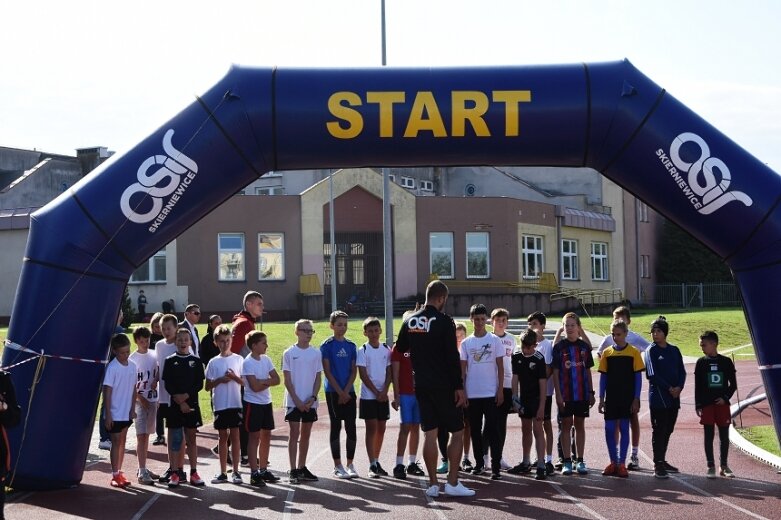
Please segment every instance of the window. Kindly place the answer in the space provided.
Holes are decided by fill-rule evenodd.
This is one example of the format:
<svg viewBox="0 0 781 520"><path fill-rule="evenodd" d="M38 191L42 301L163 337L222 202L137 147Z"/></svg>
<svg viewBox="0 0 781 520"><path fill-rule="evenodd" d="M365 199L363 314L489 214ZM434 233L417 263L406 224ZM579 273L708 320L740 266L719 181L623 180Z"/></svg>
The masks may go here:
<svg viewBox="0 0 781 520"><path fill-rule="evenodd" d="M490 273L489 270L489 234L486 232L468 232L466 235L466 260L467 270L466 274L467 278L488 278Z"/></svg>
<svg viewBox="0 0 781 520"><path fill-rule="evenodd" d="M591 242L591 249L592 279L598 281L605 281L609 279L607 248L607 243L599 242Z"/></svg>
<svg viewBox="0 0 781 520"><path fill-rule="evenodd" d="M259 281L285 280L284 257L284 235L280 233L260 233L258 236L258 242L259 272L258 277Z"/></svg>
<svg viewBox="0 0 781 520"><path fill-rule="evenodd" d="M414 189L416 185L415 183L415 179L413 178L401 176L401 186L405 188Z"/></svg>
<svg viewBox="0 0 781 520"><path fill-rule="evenodd" d="M435 232L430 234L430 273L438 275L441 278L453 278L453 234L446 232Z"/></svg>
<svg viewBox="0 0 781 520"><path fill-rule="evenodd" d="M391 182L395 182L395 175L393 174L389 174L389 181Z"/></svg>
<svg viewBox="0 0 781 520"><path fill-rule="evenodd" d="M432 192L433 190L433 181L423 180L421 182L420 180L421 190L426 191Z"/></svg>
<svg viewBox="0 0 781 520"><path fill-rule="evenodd" d="M284 188L281 186L269 186L267 187L255 187L255 195L284 195Z"/></svg>
<svg viewBox="0 0 781 520"><path fill-rule="evenodd" d="M578 244L576 240L564 239L562 241L561 272L563 280L579 280L578 263Z"/></svg>
<svg viewBox="0 0 781 520"><path fill-rule="evenodd" d="M640 278L650 278L650 255L641 255L640 262Z"/></svg>
<svg viewBox="0 0 781 520"><path fill-rule="evenodd" d="M649 222L648 213L648 205L643 202L638 200L638 220L641 222Z"/></svg>
<svg viewBox="0 0 781 520"><path fill-rule="evenodd" d="M245 281L245 266L244 233L220 233L218 236L218 281Z"/></svg>
<svg viewBox="0 0 781 520"><path fill-rule="evenodd" d="M522 276L526 279L533 278L539 278L543 270L544 263L543 252L543 237L530 235L522 235L522 242L523 270Z"/></svg>
<svg viewBox="0 0 781 520"><path fill-rule="evenodd" d="M130 283L140 283L144 282L149 283L162 282L166 282L166 252L164 248L156 253L137 269L132 275L130 279Z"/></svg>

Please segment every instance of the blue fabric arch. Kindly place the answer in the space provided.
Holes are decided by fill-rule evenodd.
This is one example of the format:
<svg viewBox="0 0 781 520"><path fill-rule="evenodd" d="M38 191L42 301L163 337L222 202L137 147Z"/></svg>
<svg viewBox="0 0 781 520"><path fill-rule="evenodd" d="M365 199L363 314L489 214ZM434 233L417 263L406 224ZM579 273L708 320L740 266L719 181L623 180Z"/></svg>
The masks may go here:
<svg viewBox="0 0 781 520"><path fill-rule="evenodd" d="M4 366L44 353L51 356L42 367L36 361L14 367L12 375L23 410L24 426L11 431L13 486L22 489L58 488L77 484L82 477L103 371L102 364L61 359L65 356L89 359L105 359L124 285L137 266L253 179L271 170L373 166L456 165L516 165L587 166L596 169L687 230L726 261L739 284L777 429L781 431L777 403L781 402L781 352L773 338L774 309L763 296L781 293L781 217L779 176L660 88L626 61L607 63L549 66L421 69L232 69L217 85L131 150L114 157L31 217L30 235L3 361Z"/></svg>

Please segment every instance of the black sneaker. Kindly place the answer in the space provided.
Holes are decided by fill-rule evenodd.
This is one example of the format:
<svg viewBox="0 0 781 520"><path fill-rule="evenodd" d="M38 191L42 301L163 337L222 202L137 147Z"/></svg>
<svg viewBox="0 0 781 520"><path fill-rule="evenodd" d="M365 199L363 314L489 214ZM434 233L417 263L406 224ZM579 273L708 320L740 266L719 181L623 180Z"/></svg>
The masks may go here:
<svg viewBox="0 0 781 520"><path fill-rule="evenodd" d="M376 462L376 468L380 476L388 476L388 472L382 468L381 464L379 462Z"/></svg>
<svg viewBox="0 0 781 520"><path fill-rule="evenodd" d="M547 471L545 467L542 467L538 466L536 470L535 480L546 480L547 476Z"/></svg>
<svg viewBox="0 0 781 520"><path fill-rule="evenodd" d="M297 470L298 474L300 480L305 481L319 481L318 477L313 474L304 466Z"/></svg>
<svg viewBox="0 0 781 520"><path fill-rule="evenodd" d="M666 461L663 461L662 463L666 472L671 473L679 473L679 469L678 468L673 466Z"/></svg>
<svg viewBox="0 0 781 520"><path fill-rule="evenodd" d="M500 469L501 468L497 467L496 468L492 468L491 473L491 480L501 480Z"/></svg>
<svg viewBox="0 0 781 520"><path fill-rule="evenodd" d="M640 468L639 460L638 456L634 455L630 457L630 461L627 465L627 469L632 471L639 470Z"/></svg>
<svg viewBox="0 0 781 520"><path fill-rule="evenodd" d="M370 464L368 472L370 478L379 478L380 474L377 468L377 464Z"/></svg>
<svg viewBox="0 0 781 520"><path fill-rule="evenodd" d="M462 469L467 472L472 471L473 467L472 463L468 457L466 457L462 460L461 467Z"/></svg>
<svg viewBox="0 0 781 520"><path fill-rule="evenodd" d="M219 445L215 445L211 450L212 451L214 455L219 455Z"/></svg>
<svg viewBox="0 0 781 520"><path fill-rule="evenodd" d="M425 474L421 467L420 467L418 462L414 462L409 464L406 469L406 473L409 475L418 476L425 476Z"/></svg>
<svg viewBox="0 0 781 520"><path fill-rule="evenodd" d="M187 483L188 481L188 479L187 475L183 469L181 469L177 471L179 477L180 483Z"/></svg>
<svg viewBox="0 0 781 520"><path fill-rule="evenodd" d="M564 462L563 459L557 459L557 461L554 466L554 468L557 472L558 471L562 470Z"/></svg>
<svg viewBox="0 0 781 520"><path fill-rule="evenodd" d="M240 463L241 466L244 467L249 467L249 460L248 456L241 456Z"/></svg>
<svg viewBox="0 0 781 520"><path fill-rule="evenodd" d="M515 466L506 471L514 475L527 474L531 472L532 466L528 463L521 462Z"/></svg>
<svg viewBox="0 0 781 520"><path fill-rule="evenodd" d="M473 468L472 473L474 475L483 475L485 471L485 466L482 464L478 464Z"/></svg>
<svg viewBox="0 0 781 520"><path fill-rule="evenodd" d="M291 469L288 473L288 479L290 484L298 484L301 480L299 474L299 470L295 469Z"/></svg>
<svg viewBox="0 0 781 520"><path fill-rule="evenodd" d="M276 476L266 469L262 470L259 470L258 472L263 481L272 483L277 482L281 479L280 478Z"/></svg>
<svg viewBox="0 0 781 520"><path fill-rule="evenodd" d="M250 479L250 485L256 487L265 487L266 483L263 478L261 472L257 471L251 474ZM291 483L294 483L291 476Z"/></svg>
<svg viewBox="0 0 781 520"><path fill-rule="evenodd" d="M665 479L669 478L668 472L667 472L663 462L661 463L656 463L654 469L654 477L658 479Z"/></svg>
<svg viewBox="0 0 781 520"><path fill-rule="evenodd" d="M164 473L164 474L159 477L158 481L161 483L169 483L171 475L174 473L172 469L168 468Z"/></svg>
<svg viewBox="0 0 781 520"><path fill-rule="evenodd" d="M153 442L152 444L156 446L160 445L164 446L166 445L166 441L164 436L157 436Z"/></svg>
<svg viewBox="0 0 781 520"><path fill-rule="evenodd" d="M546 462L545 465L546 475L550 476L555 474L555 470L554 465L550 462Z"/></svg>
<svg viewBox="0 0 781 520"><path fill-rule="evenodd" d="M394 478L401 479L406 479L407 474L405 468L403 464L397 464L393 469L393 474Z"/></svg>

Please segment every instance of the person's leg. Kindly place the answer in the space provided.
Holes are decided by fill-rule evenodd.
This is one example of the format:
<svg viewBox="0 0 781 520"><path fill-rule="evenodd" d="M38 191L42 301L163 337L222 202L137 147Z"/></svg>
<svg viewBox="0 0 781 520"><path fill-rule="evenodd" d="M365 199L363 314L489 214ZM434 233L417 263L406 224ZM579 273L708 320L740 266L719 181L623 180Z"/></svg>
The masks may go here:
<svg viewBox="0 0 781 520"><path fill-rule="evenodd" d="M619 464L625 464L626 462L630 441L630 425L631 419L627 418L623 418L619 420L619 427L621 435L620 437L619 458Z"/></svg>
<svg viewBox="0 0 781 520"><path fill-rule="evenodd" d="M259 468L259 464L263 464L262 454L259 454L260 436L260 431L256 432L248 432L248 454L250 466L250 471L254 474Z"/></svg>
<svg viewBox="0 0 781 520"><path fill-rule="evenodd" d="M543 421L543 429L545 437L546 462L551 460L553 451L554 438L552 426L552 421L549 419Z"/></svg>
<svg viewBox="0 0 781 520"><path fill-rule="evenodd" d="M377 420L377 427L375 437L375 443L374 447L375 451L375 459L379 460L381 453L382 446L384 441L384 437L386 429L386 420Z"/></svg>
<svg viewBox="0 0 781 520"><path fill-rule="evenodd" d="M232 466L234 473L239 473L240 441L241 436L240 432L243 428L238 427L234 427L229 429L229 437L231 441ZM252 459L256 457L256 452L248 452L247 453L250 458L250 464ZM222 452L222 447L220 447L220 452Z"/></svg>
<svg viewBox="0 0 781 520"><path fill-rule="evenodd" d="M409 432L409 442L408 446L410 459L410 463L417 459L418 450L420 434L420 424L415 424L407 425Z"/></svg>
<svg viewBox="0 0 781 520"><path fill-rule="evenodd" d="M145 433L140 433L142 434L137 434L137 446L136 450L139 469L145 469L147 462L149 439L149 434Z"/></svg>
<svg viewBox="0 0 781 520"><path fill-rule="evenodd" d="M484 430L488 441L488 445L484 445L484 451L490 446L491 453L491 468L494 473L498 472L501 466L502 451L502 447L499 442L499 438L498 425L500 410L495 404L491 398L487 404L485 412L485 421Z"/></svg>
<svg viewBox="0 0 781 520"><path fill-rule="evenodd" d="M331 454L334 462L334 466L338 467L342 465L340 449L340 438L342 421L338 414L338 395L334 392L325 392L325 398L329 414L330 426L330 431L329 438Z"/></svg>
<svg viewBox="0 0 781 520"><path fill-rule="evenodd" d="M219 445L218 453L220 468L220 473L224 475L227 471L228 441L229 433L230 433L228 429L219 429L218 432L218 447ZM231 447L234 448L233 444Z"/></svg>
<svg viewBox="0 0 781 520"><path fill-rule="evenodd" d="M353 462L357 445L356 409L356 403L355 396L353 396L350 402L342 406L341 416L344 418L344 425L346 436L346 462L350 466Z"/></svg>
<svg viewBox="0 0 781 520"><path fill-rule="evenodd" d="M482 434L482 424L484 412L484 407L481 399L475 399L470 401L470 405L468 409L472 447L472 451L475 458L475 468L484 468L484 450Z"/></svg>
<svg viewBox="0 0 781 520"><path fill-rule="evenodd" d="M611 419L605 419L605 425L604 423L605 433L605 440L610 462L614 464L618 462L617 457L617 449L615 433L616 429L616 421Z"/></svg>
<svg viewBox="0 0 781 520"><path fill-rule="evenodd" d="M729 426L719 426L718 429L719 433L720 449L720 467L728 467L728 455L730 443L729 440Z"/></svg>
<svg viewBox="0 0 781 520"><path fill-rule="evenodd" d="M632 457L637 457L639 448L640 439L640 435L639 414L635 412L631 414L630 420L631 434Z"/></svg>
<svg viewBox="0 0 781 520"><path fill-rule="evenodd" d="M664 454L666 450L665 436L666 436L667 425L665 409L661 408L650 408L650 417L652 429L651 441L652 447L654 465L664 461Z"/></svg>
<svg viewBox="0 0 781 520"><path fill-rule="evenodd" d="M579 461L583 460L584 456L585 444L586 440L585 427L584 428L585 418L583 417L574 417L574 423L576 435L576 445L577 453L576 455Z"/></svg>
<svg viewBox="0 0 781 520"><path fill-rule="evenodd" d="M258 461L258 466L260 470L265 470L267 469L271 437L272 430L267 429L263 429L257 432L259 438Z"/></svg>
<svg viewBox="0 0 781 520"><path fill-rule="evenodd" d="M438 485L437 472L436 474L438 455L438 429L435 428L424 432L423 456L429 479L429 486Z"/></svg>
<svg viewBox="0 0 781 520"><path fill-rule="evenodd" d="M664 432L663 441L663 451L664 461L666 461L666 455L667 449L669 445L669 441L674 430L678 417L679 409L676 408L672 409L666 409L666 428Z"/></svg>
<svg viewBox="0 0 781 520"><path fill-rule="evenodd" d="M526 465L530 463L530 453L532 444L533 426L533 419L525 418L521 418L522 432L521 431L522 438L522 464Z"/></svg>
<svg viewBox="0 0 781 520"><path fill-rule="evenodd" d="M463 453L464 459L468 459L471 448L471 429L468 416L468 413L465 413L464 427L463 434Z"/></svg>
<svg viewBox="0 0 781 520"><path fill-rule="evenodd" d="M450 433L450 442L448 446L448 454L449 468L447 480L450 485L454 486L458 484L458 478L459 462L463 449L463 431L459 431Z"/></svg>
<svg viewBox="0 0 781 520"><path fill-rule="evenodd" d="M375 443L377 428L377 419L365 419L365 426L366 430L365 435L365 440L367 455L371 464L373 464L375 460Z"/></svg>
<svg viewBox="0 0 781 520"><path fill-rule="evenodd" d="M713 451L713 444L715 433L715 429L714 425L703 425L704 433L704 446L706 458L707 463L708 467L714 467L715 463Z"/></svg>
<svg viewBox="0 0 781 520"><path fill-rule="evenodd" d="M448 458L447 448L449 441L449 434L446 429L442 428L438 428L437 443L442 460L447 460Z"/></svg>
<svg viewBox="0 0 781 520"><path fill-rule="evenodd" d="M115 476L121 469L121 464L120 453L124 449L119 445L120 433L109 433L109 439L111 442L110 455L110 459L112 472Z"/></svg>
<svg viewBox="0 0 781 520"><path fill-rule="evenodd" d="M544 433L544 421L539 421L533 418L532 422L532 426L538 463L537 468L545 468L545 461L546 439Z"/></svg>
<svg viewBox="0 0 781 520"><path fill-rule="evenodd" d="M168 406L169 405L161 404L158 407L156 415L156 437L160 438L164 437L165 433L164 422ZM170 437L169 440L170 443Z"/></svg>
<svg viewBox="0 0 781 520"><path fill-rule="evenodd" d="M313 424L311 421L306 423L302 423L301 427L301 431L299 443L299 448L298 459L299 463L298 468L306 466L307 455L308 455L310 437Z"/></svg>
<svg viewBox="0 0 781 520"><path fill-rule="evenodd" d="M298 421L288 421L289 429L289 436L288 451L290 467L291 471L299 468L296 464L299 441L301 429L301 423Z"/></svg>
<svg viewBox="0 0 781 520"><path fill-rule="evenodd" d="M561 417L561 425L559 433L560 447L560 452L564 461L571 460L571 430L573 423L573 417Z"/></svg>
<svg viewBox="0 0 781 520"><path fill-rule="evenodd" d="M406 449L411 427L410 429L410 424L400 424L399 429L399 433L397 439L396 451L397 463L399 458L401 458L403 464L403 457Z"/></svg>
<svg viewBox="0 0 781 520"><path fill-rule="evenodd" d="M196 436L197 428L185 428L185 435L187 451L187 454L191 470L192 471L197 470L197 449ZM181 465L183 467L183 461Z"/></svg>

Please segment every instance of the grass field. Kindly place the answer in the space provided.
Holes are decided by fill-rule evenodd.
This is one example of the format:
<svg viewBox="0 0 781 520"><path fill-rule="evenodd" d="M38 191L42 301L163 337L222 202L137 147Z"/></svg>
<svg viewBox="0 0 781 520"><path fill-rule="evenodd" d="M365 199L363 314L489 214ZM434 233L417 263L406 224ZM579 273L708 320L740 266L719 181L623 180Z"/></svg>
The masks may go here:
<svg viewBox="0 0 781 520"><path fill-rule="evenodd" d="M749 441L765 450L778 456L781 456L781 449L779 449L778 438L775 429L772 425L768 425L764 426L758 426L747 428L738 429L739 433Z"/></svg>

